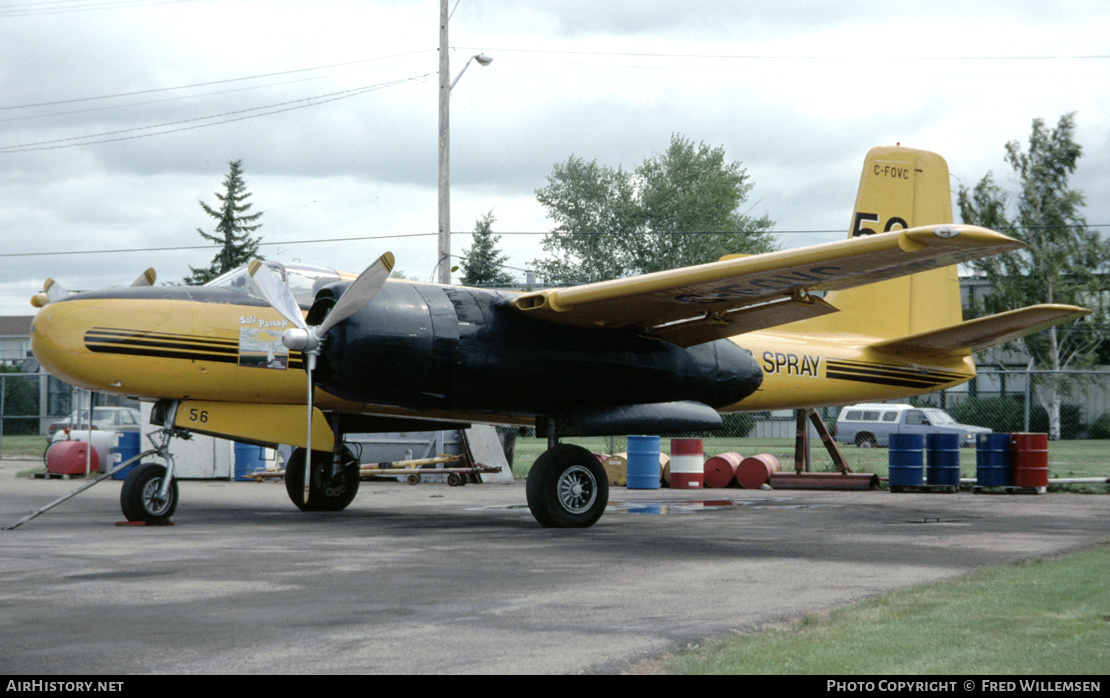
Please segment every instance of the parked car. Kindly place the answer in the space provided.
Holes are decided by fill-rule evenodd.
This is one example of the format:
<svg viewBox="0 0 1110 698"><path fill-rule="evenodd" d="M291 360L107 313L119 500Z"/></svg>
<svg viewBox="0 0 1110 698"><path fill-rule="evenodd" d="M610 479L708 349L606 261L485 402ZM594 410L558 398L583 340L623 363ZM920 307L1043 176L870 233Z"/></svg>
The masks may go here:
<svg viewBox="0 0 1110 698"><path fill-rule="evenodd" d="M130 407L98 406L93 408L92 429L119 431L140 431L141 425L141 410ZM48 438L52 441L56 432L68 429L78 429L87 430L89 426L89 413L87 409L75 410L66 418L48 424Z"/></svg>
<svg viewBox="0 0 1110 698"><path fill-rule="evenodd" d="M958 423L942 409L926 408L902 404L859 404L842 408L837 419L835 440L842 443L853 443L861 447L888 446L890 433L959 433L961 446L974 446L977 434L992 434L992 429Z"/></svg>

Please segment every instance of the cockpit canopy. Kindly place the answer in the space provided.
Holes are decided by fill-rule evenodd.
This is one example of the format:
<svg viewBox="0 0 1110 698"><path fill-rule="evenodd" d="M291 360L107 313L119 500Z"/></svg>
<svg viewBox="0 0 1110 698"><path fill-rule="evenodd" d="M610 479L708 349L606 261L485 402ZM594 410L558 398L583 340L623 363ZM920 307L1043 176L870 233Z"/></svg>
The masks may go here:
<svg viewBox="0 0 1110 698"><path fill-rule="evenodd" d="M271 261L262 262L278 275L287 285L299 305L306 308L311 306L319 289L327 285L341 280L340 274L333 269L295 263L287 264ZM204 286L222 288L260 299L266 300L248 272L248 268L244 266L228 272L208 282Z"/></svg>

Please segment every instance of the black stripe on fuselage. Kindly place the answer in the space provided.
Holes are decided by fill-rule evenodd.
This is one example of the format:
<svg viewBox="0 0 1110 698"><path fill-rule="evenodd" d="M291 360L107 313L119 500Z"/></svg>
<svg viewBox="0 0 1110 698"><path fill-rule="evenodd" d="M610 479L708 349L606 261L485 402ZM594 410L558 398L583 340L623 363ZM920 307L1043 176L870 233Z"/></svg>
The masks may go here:
<svg viewBox="0 0 1110 698"><path fill-rule="evenodd" d="M826 378L910 388L931 388L964 379L966 375L945 371L938 371L903 368L860 362L829 360L826 367Z"/></svg>
<svg viewBox="0 0 1110 698"><path fill-rule="evenodd" d="M226 363L239 363L239 347L237 341L209 337L171 334L98 327L88 330L84 339L86 348L93 352L167 359L197 360ZM299 368L304 364L300 352L292 352L290 358L290 368Z"/></svg>

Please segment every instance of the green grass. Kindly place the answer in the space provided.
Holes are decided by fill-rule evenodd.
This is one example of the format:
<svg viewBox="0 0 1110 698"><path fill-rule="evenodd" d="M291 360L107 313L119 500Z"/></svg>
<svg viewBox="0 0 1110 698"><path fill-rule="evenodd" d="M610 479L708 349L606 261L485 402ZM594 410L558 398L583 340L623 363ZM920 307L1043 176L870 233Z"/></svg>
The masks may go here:
<svg viewBox="0 0 1110 698"><path fill-rule="evenodd" d="M960 674L981 675L1044 674L1110 674L1110 584L1105 575L1110 566L1110 547L1105 546L1062 558L989 568L949 581L895 592L832 611L826 615L809 615L788 627L765 630L751 635L733 636L696 647L662 662L663 673L698 674L823 674L850 675Z"/></svg>
<svg viewBox="0 0 1110 698"><path fill-rule="evenodd" d="M47 438L43 436L12 436L4 435L2 439L2 458L25 458L32 457L41 460L47 444Z"/></svg>

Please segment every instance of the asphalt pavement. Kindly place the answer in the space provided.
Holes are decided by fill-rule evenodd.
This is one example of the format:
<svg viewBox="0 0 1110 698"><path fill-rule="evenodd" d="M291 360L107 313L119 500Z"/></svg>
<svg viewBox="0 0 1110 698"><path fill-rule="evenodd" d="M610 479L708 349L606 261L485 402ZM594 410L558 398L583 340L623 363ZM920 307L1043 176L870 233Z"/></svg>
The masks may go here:
<svg viewBox="0 0 1110 698"><path fill-rule="evenodd" d="M288 501L282 482L183 481L172 527L118 526L120 482L109 480L0 537L0 675L401 673L405 674L622 673L640 662L712 636L759 628L902 587L949 578L983 566L1062 553L1110 541L1110 497L1072 494L1009 495L790 490L612 490L609 510L592 529L551 531L536 524L527 509L523 484L456 486L365 481L352 507L337 513L302 514ZM0 461L0 527L10 526L29 512L76 488L81 481L16 478L15 473L34 464Z"/></svg>

